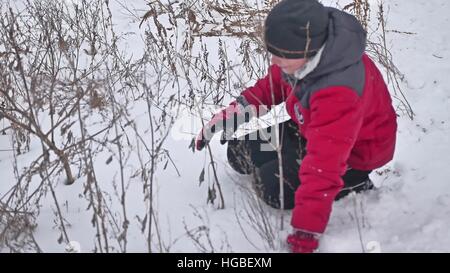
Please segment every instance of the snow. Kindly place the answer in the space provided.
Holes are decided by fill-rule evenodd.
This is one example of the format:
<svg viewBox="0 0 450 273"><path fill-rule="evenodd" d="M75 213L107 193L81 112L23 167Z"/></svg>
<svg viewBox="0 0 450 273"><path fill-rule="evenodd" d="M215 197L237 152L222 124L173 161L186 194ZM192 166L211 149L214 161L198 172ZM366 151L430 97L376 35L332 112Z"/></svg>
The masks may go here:
<svg viewBox="0 0 450 273"><path fill-rule="evenodd" d="M448 31L450 2L446 0L416 0L412 1L390 0L388 4L388 29L414 34L388 32L387 43L394 57L394 62L405 76L402 87L416 115L413 121L400 112L397 144L395 158L388 165L370 174L377 189L367 193L349 196L335 203L328 227L320 242L320 252L450 252L450 157L450 61L450 31ZM218 210L206 202L208 181L212 181L210 169L206 164L209 160L206 152L193 153L188 149L191 139L199 130L200 124L185 112L177 122L165 145L170 151L170 155L182 176L178 176L170 162L165 170L159 169L155 184L156 208L162 238L170 252L195 252L204 251L227 252L288 252L283 240L289 232L290 213L276 211L262 204L269 228L274 230L273 245L262 239L251 221L257 216L246 214L250 195L247 190L250 184L250 177L236 174L226 163L226 146L221 146L216 137L210 145L218 164L219 178L225 198L226 209ZM51 194L47 193L38 221L35 237L44 252L80 251L87 252L93 251L95 242L95 231L91 224L92 213L86 210L87 204L83 194L83 182L80 178L71 186L65 186L59 183L55 190L64 215L69 225L67 231L71 241L69 246L56 243L60 233L55 227L54 204ZM142 194L142 184L131 180L128 191L128 217L131 222L128 234L128 252L147 252L145 238L134 215L143 215L146 209ZM121 41L121 46L137 56L141 53L143 30L137 28L139 22L126 14L117 1L111 1L120 31L128 32L127 39ZM12 165L12 152L0 151L0 171L2 178L0 185L0 197L4 195L15 180ZM96 161L98 180L106 184L118 176L116 159L109 165L104 164L111 154L105 152ZM18 156L18 164L26 167L40 153L40 143L33 140L30 153ZM198 231L203 248L186 235L187 230ZM0 149L10 149L11 137L0 135ZM146 7L141 1L130 1L132 6L142 14ZM199 187L199 175L205 166L205 181ZM284 231L279 231L280 215L284 215ZM111 204L118 202L110 185ZM127 164L139 164L135 158ZM333 3L337 1L322 1Z"/></svg>

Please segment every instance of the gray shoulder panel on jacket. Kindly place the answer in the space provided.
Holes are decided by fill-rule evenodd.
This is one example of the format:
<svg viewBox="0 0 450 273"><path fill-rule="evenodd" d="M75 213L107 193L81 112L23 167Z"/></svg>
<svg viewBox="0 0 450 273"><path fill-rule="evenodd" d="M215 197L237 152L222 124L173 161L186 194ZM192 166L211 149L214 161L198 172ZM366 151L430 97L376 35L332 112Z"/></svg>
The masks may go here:
<svg viewBox="0 0 450 273"><path fill-rule="evenodd" d="M362 96L364 88L365 80L365 68L362 61L338 72L331 73L322 77L315 82L309 82L306 78L306 80L300 82L299 87L295 92L296 97L298 98L302 105L302 107L309 109L310 105L310 99L313 95L315 93L326 88L335 86L336 87L347 87L351 89L360 97Z"/></svg>

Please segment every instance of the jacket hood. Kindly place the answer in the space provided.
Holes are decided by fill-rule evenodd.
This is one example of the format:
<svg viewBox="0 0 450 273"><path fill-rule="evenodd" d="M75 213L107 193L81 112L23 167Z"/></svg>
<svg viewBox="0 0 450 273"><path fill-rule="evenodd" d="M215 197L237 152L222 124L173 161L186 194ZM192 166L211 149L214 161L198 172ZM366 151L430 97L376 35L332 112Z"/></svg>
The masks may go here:
<svg viewBox="0 0 450 273"><path fill-rule="evenodd" d="M306 78L312 79L324 76L330 73L343 70L350 66L360 62L365 50L366 44L366 33L359 21L353 16L337 9L328 7L329 17L328 37L320 61L318 65Z"/></svg>

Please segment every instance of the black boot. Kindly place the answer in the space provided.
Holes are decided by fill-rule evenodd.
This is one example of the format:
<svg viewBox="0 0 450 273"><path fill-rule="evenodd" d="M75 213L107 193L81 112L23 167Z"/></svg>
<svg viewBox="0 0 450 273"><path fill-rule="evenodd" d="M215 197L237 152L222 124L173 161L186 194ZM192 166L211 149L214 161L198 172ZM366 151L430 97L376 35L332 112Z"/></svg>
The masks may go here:
<svg viewBox="0 0 450 273"><path fill-rule="evenodd" d="M344 187L339 193L334 200L338 200L346 196L352 192L358 193L361 192L373 189L374 187L373 182L370 180L369 175L372 171L365 171L350 169L345 174L343 177L344 183Z"/></svg>

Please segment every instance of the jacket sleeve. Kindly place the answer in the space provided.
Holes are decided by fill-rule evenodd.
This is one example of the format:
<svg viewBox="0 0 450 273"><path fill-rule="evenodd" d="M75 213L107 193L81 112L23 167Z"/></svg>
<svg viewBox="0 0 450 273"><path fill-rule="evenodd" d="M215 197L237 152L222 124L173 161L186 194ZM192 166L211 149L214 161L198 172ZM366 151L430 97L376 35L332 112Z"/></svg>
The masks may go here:
<svg viewBox="0 0 450 273"><path fill-rule="evenodd" d="M272 106L277 105L281 103L286 100L288 93L289 88L290 90L290 85L282 80L281 69L275 65L270 65L268 73L264 78L258 80L255 85L244 90L241 94L246 100L249 104L255 106L259 115L262 108L259 106L264 106L268 110L270 110Z"/></svg>
<svg viewBox="0 0 450 273"><path fill-rule="evenodd" d="M299 171L300 185L295 194L295 205L292 215L291 223L294 228L317 233L324 233L332 208L333 201L343 186L343 181L341 177L347 170L347 161L363 121L361 101L357 93L346 87L331 87L319 91L311 96L310 102L311 120L305 133L307 144L306 149L307 153L302 162Z"/></svg>

